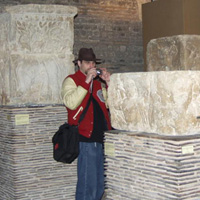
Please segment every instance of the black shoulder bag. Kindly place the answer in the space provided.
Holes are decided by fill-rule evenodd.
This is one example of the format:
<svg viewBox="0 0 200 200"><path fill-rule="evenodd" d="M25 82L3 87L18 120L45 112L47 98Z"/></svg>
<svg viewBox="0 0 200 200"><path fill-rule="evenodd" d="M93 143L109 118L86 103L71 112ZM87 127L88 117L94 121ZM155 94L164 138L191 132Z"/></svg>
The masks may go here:
<svg viewBox="0 0 200 200"><path fill-rule="evenodd" d="M54 135L52 139L53 147L53 157L57 162L61 162L70 164L71 163L78 157L79 151L79 137L78 126L72 125L67 124L69 123L65 123L59 127L59 129ZM92 93L84 110L79 119L78 124L82 121L89 107L91 101L92 95Z"/></svg>

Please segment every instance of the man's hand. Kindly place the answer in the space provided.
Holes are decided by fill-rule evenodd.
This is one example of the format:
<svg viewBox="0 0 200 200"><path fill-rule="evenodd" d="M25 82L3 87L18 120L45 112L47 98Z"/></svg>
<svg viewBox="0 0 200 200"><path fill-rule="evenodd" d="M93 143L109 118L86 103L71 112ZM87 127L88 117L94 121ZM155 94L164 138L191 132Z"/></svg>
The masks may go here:
<svg viewBox="0 0 200 200"><path fill-rule="evenodd" d="M87 83L87 84L91 82L93 78L94 79L97 75L96 68L92 68L88 70L87 73L85 82Z"/></svg>
<svg viewBox="0 0 200 200"><path fill-rule="evenodd" d="M109 85L110 79L110 73L108 72L106 68L99 68L102 70L102 74L98 76L101 78L105 81L107 85Z"/></svg>

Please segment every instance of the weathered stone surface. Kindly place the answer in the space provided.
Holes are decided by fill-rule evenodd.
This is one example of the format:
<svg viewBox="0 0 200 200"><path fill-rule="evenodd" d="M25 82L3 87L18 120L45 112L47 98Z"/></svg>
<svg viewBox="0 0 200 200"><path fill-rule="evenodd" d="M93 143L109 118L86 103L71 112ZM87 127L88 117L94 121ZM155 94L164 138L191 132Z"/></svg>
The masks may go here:
<svg viewBox="0 0 200 200"><path fill-rule="evenodd" d="M161 71L159 72L129 73L113 74L111 77L111 81L108 90L109 99L108 100L111 116L112 126L117 129L126 130L131 130L151 132L168 135L176 135L193 134L200 130L200 119L197 118L200 116L200 71L173 71L165 72Z"/></svg>
<svg viewBox="0 0 200 200"><path fill-rule="evenodd" d="M151 40L148 44L147 49L147 71L162 71L183 70L200 70L200 36L198 35L176 35L178 36L165 37Z"/></svg>
<svg viewBox="0 0 200 200"><path fill-rule="evenodd" d="M0 15L0 78L0 97L1 95L0 105L6 105L27 104L32 103L36 104L40 103L61 103L60 93L60 89L63 79L69 74L74 72L74 66L72 62L74 58L72 51L73 51L74 37L73 19L77 12L77 8L69 6L47 5L34 5L30 4L26 5L6 7L4 11Z"/></svg>

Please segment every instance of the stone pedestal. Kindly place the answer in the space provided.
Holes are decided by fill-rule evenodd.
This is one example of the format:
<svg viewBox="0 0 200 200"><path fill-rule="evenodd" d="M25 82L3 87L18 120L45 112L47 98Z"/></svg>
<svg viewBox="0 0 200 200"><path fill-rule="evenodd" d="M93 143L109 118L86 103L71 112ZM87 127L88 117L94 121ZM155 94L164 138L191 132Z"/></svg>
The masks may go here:
<svg viewBox="0 0 200 200"><path fill-rule="evenodd" d="M66 121L66 109L62 106L39 106L37 107L6 107L0 108L0 150L1 154L0 159L0 171L1 175L0 184L0 195L1 199L10 200L25 200L29 199L40 200L51 200L60 199L58 200L74 199L77 178L76 169L76 161L71 164L64 164L56 162L53 158L53 151L52 136L57 131L58 127Z"/></svg>
<svg viewBox="0 0 200 200"><path fill-rule="evenodd" d="M166 71L187 70L200 70L200 35L175 35L177 36L165 37L151 40L148 44L147 49L147 71Z"/></svg>
<svg viewBox="0 0 200 200"><path fill-rule="evenodd" d="M72 61L74 57L72 53L74 40L73 19L77 12L75 7L48 5L28 5L6 7L0 15L0 131L0 171L1 175L0 184L0 198L8 200L53 200L57 199L61 200L74 199L76 184L76 161L69 165L56 162L53 158L53 149L52 138L60 125L67 121L67 113L65 107L61 103L60 90L63 79L75 70Z"/></svg>
<svg viewBox="0 0 200 200"><path fill-rule="evenodd" d="M178 200L182 199L187 200L195 200L200 199L200 172L199 174L200 165L200 71L183 71L162 71L139 73L134 73L112 74L110 84L108 91L108 102L110 110L112 126L119 130L105 132L105 148L106 160L105 158L106 188L107 200L131 200L136 200L140 199L151 200L167 200L171 199Z"/></svg>
<svg viewBox="0 0 200 200"><path fill-rule="evenodd" d="M183 136L163 136L156 134L137 132L109 131L111 132L106 132L105 140L106 168L105 172L106 174L106 193L107 195L106 200L140 200L167 200L171 199L176 200L196 200L200 199L200 161L200 131L197 135Z"/></svg>
<svg viewBox="0 0 200 200"><path fill-rule="evenodd" d="M77 9L74 7L51 5L30 5L25 5L6 7L2 13L0 13L0 94L0 105L32 104L51 103L61 103L60 92L60 88L63 80L66 76L74 71L74 66L72 62L74 58L72 53L74 40L73 21L74 16L77 14Z"/></svg>
<svg viewBox="0 0 200 200"><path fill-rule="evenodd" d="M111 77L111 81L108 90L108 100L111 116L112 125L115 129L131 131L142 131L167 135L183 135L194 134L200 130L200 71L171 71L167 72L161 71L159 72L131 73L113 74Z"/></svg>

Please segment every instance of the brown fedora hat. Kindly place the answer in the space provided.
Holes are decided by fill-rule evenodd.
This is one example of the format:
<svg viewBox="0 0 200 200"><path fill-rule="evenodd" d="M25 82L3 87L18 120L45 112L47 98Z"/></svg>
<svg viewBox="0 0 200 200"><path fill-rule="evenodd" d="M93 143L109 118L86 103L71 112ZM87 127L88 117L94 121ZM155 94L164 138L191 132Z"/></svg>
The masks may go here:
<svg viewBox="0 0 200 200"><path fill-rule="evenodd" d="M76 65L78 61L78 60L83 61L83 60L88 61L93 61L97 64L99 64L103 61L101 59L97 59L95 54L94 53L92 48L81 48L79 51L78 58L73 61Z"/></svg>

